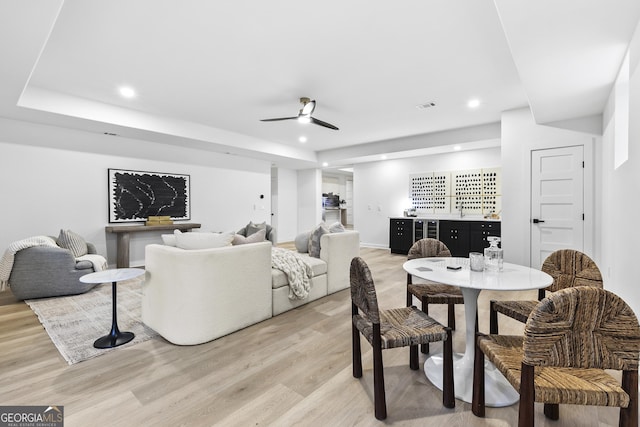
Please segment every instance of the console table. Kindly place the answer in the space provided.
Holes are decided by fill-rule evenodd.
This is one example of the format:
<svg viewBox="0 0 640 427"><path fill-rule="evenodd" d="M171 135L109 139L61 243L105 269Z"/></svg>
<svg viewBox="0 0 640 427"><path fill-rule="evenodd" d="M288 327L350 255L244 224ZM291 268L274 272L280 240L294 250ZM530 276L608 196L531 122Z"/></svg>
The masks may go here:
<svg viewBox="0 0 640 427"><path fill-rule="evenodd" d="M175 224L163 225L154 225L150 226L135 224L137 225L124 225L106 226L104 230L108 233L115 233L117 237L117 247L116 251L117 259L117 268L129 268L130 233L157 231L174 230L189 231L195 228L200 228L202 224L196 223L173 223Z"/></svg>

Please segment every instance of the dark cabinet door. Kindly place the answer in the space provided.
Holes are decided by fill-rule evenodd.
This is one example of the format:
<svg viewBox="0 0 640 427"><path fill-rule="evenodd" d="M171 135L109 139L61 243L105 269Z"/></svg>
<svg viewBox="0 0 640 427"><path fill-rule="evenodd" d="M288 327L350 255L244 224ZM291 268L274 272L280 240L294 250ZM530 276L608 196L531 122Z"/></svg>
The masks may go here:
<svg viewBox="0 0 640 427"><path fill-rule="evenodd" d="M470 241L469 248L470 252L478 252L483 253L484 249L490 246L487 240L488 235L501 237L500 222L484 221L479 221L477 222L470 222Z"/></svg>
<svg viewBox="0 0 640 427"><path fill-rule="evenodd" d="M413 219L390 219L390 229L389 246L392 253L407 254L413 243Z"/></svg>
<svg viewBox="0 0 640 427"><path fill-rule="evenodd" d="M469 222L465 221L457 221L441 220L439 224L439 240L443 242L449 249L452 255L456 257L467 257L469 252Z"/></svg>

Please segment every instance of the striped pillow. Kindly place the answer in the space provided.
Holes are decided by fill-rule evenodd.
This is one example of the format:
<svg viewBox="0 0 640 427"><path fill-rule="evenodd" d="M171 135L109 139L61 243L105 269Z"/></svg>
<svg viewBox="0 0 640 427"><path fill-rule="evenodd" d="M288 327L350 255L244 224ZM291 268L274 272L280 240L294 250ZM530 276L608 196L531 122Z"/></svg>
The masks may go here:
<svg viewBox="0 0 640 427"><path fill-rule="evenodd" d="M88 254L86 241L79 235L75 233L70 230L61 230L56 242L61 248L67 249L71 251L74 257L79 257Z"/></svg>

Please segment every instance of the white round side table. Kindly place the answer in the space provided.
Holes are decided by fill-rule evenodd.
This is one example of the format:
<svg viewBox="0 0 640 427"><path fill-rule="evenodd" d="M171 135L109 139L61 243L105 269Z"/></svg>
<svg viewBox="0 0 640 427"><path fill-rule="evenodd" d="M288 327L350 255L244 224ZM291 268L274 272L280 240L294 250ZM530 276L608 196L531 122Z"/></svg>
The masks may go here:
<svg viewBox="0 0 640 427"><path fill-rule="evenodd" d="M121 268L117 269L106 270L92 273L82 276L79 280L84 283L99 283L112 282L112 326L109 334L97 339L94 343L94 347L102 349L117 347L132 340L135 335L131 332L121 332L118 327L117 322L117 296L116 285L118 281L122 281L134 278L139 276L145 274L145 270L137 268Z"/></svg>

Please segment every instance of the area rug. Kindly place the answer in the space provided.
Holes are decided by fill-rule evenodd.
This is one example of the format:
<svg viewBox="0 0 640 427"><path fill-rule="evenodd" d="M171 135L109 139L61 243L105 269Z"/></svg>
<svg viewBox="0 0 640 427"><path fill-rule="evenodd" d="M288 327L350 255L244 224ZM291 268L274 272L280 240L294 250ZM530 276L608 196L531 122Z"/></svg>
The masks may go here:
<svg viewBox="0 0 640 427"><path fill-rule="evenodd" d="M92 346L94 341L110 332L112 320L112 283L101 284L84 294L62 297L35 299L25 301L34 312L57 348L66 361L70 365L148 340L158 334L141 322L141 288L142 280L138 278L118 283L117 288L117 320L120 331L129 331L135 334L134 339L130 342L114 349L97 349Z"/></svg>

